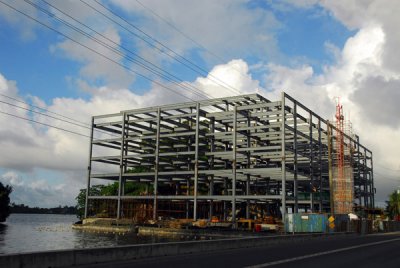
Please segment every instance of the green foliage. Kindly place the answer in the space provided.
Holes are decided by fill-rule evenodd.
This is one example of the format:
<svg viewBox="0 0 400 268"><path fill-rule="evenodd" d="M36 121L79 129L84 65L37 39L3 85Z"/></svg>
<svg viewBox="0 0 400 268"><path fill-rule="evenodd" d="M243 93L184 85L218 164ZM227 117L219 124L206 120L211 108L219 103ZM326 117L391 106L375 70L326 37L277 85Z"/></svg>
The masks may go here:
<svg viewBox="0 0 400 268"><path fill-rule="evenodd" d="M138 167L134 167L127 170L127 173L140 173L147 172L151 169L149 167L141 166L136 166Z"/></svg>
<svg viewBox="0 0 400 268"><path fill-rule="evenodd" d="M86 189L80 189L80 191L77 197L76 198L77 203L76 207L77 211L77 216L79 219L83 219L84 215L85 206L86 194ZM90 197L92 195L101 195L102 189L106 186L100 185L94 185L90 187L89 193Z"/></svg>
<svg viewBox="0 0 400 268"><path fill-rule="evenodd" d="M12 203L10 207L11 211L12 214L17 213L38 214L73 214L71 215L76 214L76 207L72 206L64 206L62 207L61 205L57 207L49 208L30 207L23 204L18 204Z"/></svg>
<svg viewBox="0 0 400 268"><path fill-rule="evenodd" d="M10 195L12 191L12 187L8 185L4 186L0 181L0 222L5 222L7 218L10 214L10 208L9 203L10 205L10 199L9 195Z"/></svg>
<svg viewBox="0 0 400 268"><path fill-rule="evenodd" d="M209 156L199 156L199 160L204 161L206 161L207 162L209 158L207 157Z"/></svg>
<svg viewBox="0 0 400 268"><path fill-rule="evenodd" d="M119 183L117 182L113 182L115 183L109 184L105 186L101 189L100 195L105 196L114 196L118 195Z"/></svg>
<svg viewBox="0 0 400 268"><path fill-rule="evenodd" d="M386 209L388 213L388 216L392 219L396 218L395 217L400 215L400 192L396 191L395 191L389 195L389 199L387 202L387 207Z"/></svg>
<svg viewBox="0 0 400 268"><path fill-rule="evenodd" d="M133 195L131 196L137 195L141 195L148 194L147 192L146 194L146 190L151 193L152 193L154 188L153 187L152 185L147 185L146 183L132 182L127 182L125 185L125 195ZM148 189L147 188L148 186Z"/></svg>
<svg viewBox="0 0 400 268"><path fill-rule="evenodd" d="M115 182L107 185L95 185L91 186L89 196L114 196L118 195L119 183ZM125 195L142 195L146 193L147 187L145 183L133 182L125 182ZM86 189L81 189L77 197L76 196L77 204L77 218L83 219L84 215L85 205L86 193ZM149 184L148 191L153 192L153 187Z"/></svg>

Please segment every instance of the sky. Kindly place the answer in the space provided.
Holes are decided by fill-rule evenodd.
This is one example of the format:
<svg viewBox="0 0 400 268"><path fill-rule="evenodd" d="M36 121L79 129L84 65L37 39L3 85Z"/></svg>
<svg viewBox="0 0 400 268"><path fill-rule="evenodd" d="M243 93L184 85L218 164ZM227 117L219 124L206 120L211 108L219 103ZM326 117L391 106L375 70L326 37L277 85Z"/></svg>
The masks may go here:
<svg viewBox="0 0 400 268"><path fill-rule="evenodd" d="M332 120L338 96L343 104L346 118L350 120L363 145L373 151L376 194L376 205L383 206L388 194L400 187L400 104L400 60L398 56L400 33L396 28L400 23L400 2L396 0L283 0L279 1L267 0L131 0L82 0L78 1L66 0L0 0L0 182L13 185L12 202L33 206L50 207L61 205L74 205L78 190L85 187L89 145L89 125L91 116L136 108L205 98L229 96L256 92L272 100L277 100L283 90L325 118Z"/></svg>

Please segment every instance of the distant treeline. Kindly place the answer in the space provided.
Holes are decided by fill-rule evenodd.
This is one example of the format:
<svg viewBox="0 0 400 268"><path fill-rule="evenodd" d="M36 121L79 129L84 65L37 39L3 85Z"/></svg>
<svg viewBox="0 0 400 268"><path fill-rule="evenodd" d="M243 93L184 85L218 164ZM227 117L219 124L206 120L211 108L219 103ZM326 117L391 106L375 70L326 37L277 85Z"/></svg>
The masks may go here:
<svg viewBox="0 0 400 268"><path fill-rule="evenodd" d="M52 208L48 208L30 207L23 204L18 204L12 203L10 206L11 213L17 213L38 214L74 214L78 213L76 207L72 206L63 206L65 207L60 206Z"/></svg>

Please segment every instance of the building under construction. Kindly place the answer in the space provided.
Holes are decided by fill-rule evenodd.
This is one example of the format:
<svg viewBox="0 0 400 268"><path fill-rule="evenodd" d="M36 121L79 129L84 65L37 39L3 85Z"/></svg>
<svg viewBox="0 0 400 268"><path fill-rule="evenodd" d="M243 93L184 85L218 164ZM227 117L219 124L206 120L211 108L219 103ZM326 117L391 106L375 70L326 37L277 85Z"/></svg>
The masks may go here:
<svg viewBox="0 0 400 268"><path fill-rule="evenodd" d="M355 208L374 208L374 191L372 152L360 144L359 137L347 131L340 104L337 108L336 121L325 120L289 95L283 93L280 100L271 101L257 94L253 94L122 111L118 113L92 117L92 129L90 146L85 217L103 215L114 218L129 218L139 222L166 217L185 219L215 219L235 223L238 218L257 219L269 216L284 218L286 213L307 212L323 212L341 214L354 212ZM110 196L97 195L89 190L92 185L117 182L117 194Z"/></svg>

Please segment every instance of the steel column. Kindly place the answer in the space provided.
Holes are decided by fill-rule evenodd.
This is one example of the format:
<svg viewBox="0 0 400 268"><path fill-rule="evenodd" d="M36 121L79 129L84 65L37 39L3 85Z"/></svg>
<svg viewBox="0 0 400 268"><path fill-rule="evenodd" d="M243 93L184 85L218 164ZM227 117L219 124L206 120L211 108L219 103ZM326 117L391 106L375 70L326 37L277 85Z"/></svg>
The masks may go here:
<svg viewBox="0 0 400 268"><path fill-rule="evenodd" d="M118 192L117 211L117 219L120 219L121 217L121 206L122 186L122 177L124 169L123 161L124 157L125 147L125 133L126 117L126 113L123 113L122 118L123 118L122 122L121 141L120 161L119 177L118 182L119 182L118 187Z"/></svg>
<svg viewBox="0 0 400 268"><path fill-rule="evenodd" d="M359 176L358 180L359 192L359 203L360 209L363 205L363 179L364 177L362 169L363 169L363 160L361 150L359 146L359 154L358 158L359 162L358 164Z"/></svg>
<svg viewBox="0 0 400 268"><path fill-rule="evenodd" d="M256 204L257 214L264 215L266 208L278 216L280 207L284 221L289 208L294 212L304 209L316 210L319 201L319 211L326 210L328 203L323 198L328 192L328 171L331 188L335 161L336 128L289 95L282 93L282 100L272 102L256 94L176 104L125 111L116 114L96 116L92 120L92 131L99 129L117 137L107 137L91 138L85 216L91 213L90 206L91 199L106 199L119 204L119 218L124 210L124 200L147 200L150 208L153 204L154 211L149 211L148 217L158 218L162 202L169 202L171 206L171 213L179 217L185 217L184 205L186 201L186 217L195 219L205 216L210 218L214 215L226 220L232 210L232 221L237 220L236 208L242 208L240 216L252 217L252 205ZM355 177L359 171L361 175L355 179L355 187L360 189L361 205L373 206L374 196L373 165L369 150L365 150L357 141L353 164ZM90 196L89 190L94 178L106 182L119 181L118 195L103 197ZM154 193L144 196L125 196L123 191L126 180L142 183L154 184ZM96 172L95 163L113 165L115 172ZM93 153L102 146L103 155L94 157ZM310 195L309 200L302 200L302 194ZM346 136L346 141L354 142L354 137ZM129 173L129 168L134 168L139 173ZM308 183L318 190L309 190ZM331 200L332 211L335 201ZM362 152L356 156L357 150Z"/></svg>
<svg viewBox="0 0 400 268"><path fill-rule="evenodd" d="M374 180L373 163L373 155L371 151L371 184L372 188L371 191L372 189L371 196L371 207L374 208L375 208L375 201L374 197L375 191L374 184Z"/></svg>
<svg viewBox="0 0 400 268"><path fill-rule="evenodd" d="M250 195L250 176L251 175L247 174L246 183L246 195ZM246 219L249 219L250 217L250 200L247 200L246 205ZM251 133L249 129L247 132L247 141L246 145L249 149L251 145L250 137L251 139ZM247 153L247 168L250 169L251 165L251 159L250 161L251 153L249 150ZM250 129L251 124L250 119L251 121L251 118L249 114L247 114L247 127L249 127Z"/></svg>
<svg viewBox="0 0 400 268"><path fill-rule="evenodd" d="M332 142L333 138L332 131L332 126L328 120L327 124L328 148L328 159L329 179L330 199L330 210L331 214L334 214L335 213L334 206L334 201L333 182L332 161Z"/></svg>
<svg viewBox="0 0 400 268"><path fill-rule="evenodd" d="M364 147L363 168L363 183L364 191L363 189L364 201L364 207L367 208L368 208L369 204L368 203L368 184L367 167L367 161L366 150Z"/></svg>
<svg viewBox="0 0 400 268"><path fill-rule="evenodd" d="M313 117L311 111L309 114L309 134L310 140L309 138L310 154L309 159L310 163L309 167L310 179L311 185L310 190L311 188L310 195L310 201L311 211L313 214L314 210L314 171L313 167L314 155L313 149L314 145L313 140Z"/></svg>
<svg viewBox="0 0 400 268"><path fill-rule="evenodd" d="M196 118L195 137L195 156L194 163L195 161L194 174L194 202L193 217L196 222L197 219L197 206L198 186L198 173L199 147L199 136L200 116L200 105L198 102L196 105Z"/></svg>
<svg viewBox="0 0 400 268"><path fill-rule="evenodd" d="M319 196L319 210L320 214L322 212L323 200L322 192L323 186L323 179L322 174L323 170L322 155L322 137L321 124L321 120L319 117L318 122L318 142L319 150L318 154L319 168Z"/></svg>
<svg viewBox="0 0 400 268"><path fill-rule="evenodd" d="M237 132L237 106L234 106L233 115L232 144L233 142L232 149L232 158L233 156L232 165L232 171L233 175L232 182L232 223L234 228L236 228L236 168L237 170L236 162Z"/></svg>
<svg viewBox="0 0 400 268"><path fill-rule="evenodd" d="M157 220L158 200L157 201L158 193L158 182L159 162L159 157L160 137L160 130L161 112L161 108L158 108L157 111L157 119L156 117L157 122L156 137L155 158L154 169L155 173L154 178L154 191L153 196L154 194L153 209L153 220Z"/></svg>
<svg viewBox="0 0 400 268"><path fill-rule="evenodd" d="M214 175L212 175L210 176L209 187L210 187L209 192L209 196L214 195ZM215 118L211 118L210 121L210 131L211 133L215 133ZM213 136L211 137L210 146L210 152L214 152L215 150L215 137ZM209 217L211 221L213 214L213 201L211 198L210 200ZM211 155L209 161L209 169L211 170L214 165L214 155Z"/></svg>
<svg viewBox="0 0 400 268"><path fill-rule="evenodd" d="M298 166L297 162L298 158L297 145L298 147L297 140L297 104L294 102L293 114L294 126L293 125L294 131L294 139L293 143L294 159L293 165L294 175L294 180L293 184L294 188L293 195L294 193L294 212L298 214Z"/></svg>
<svg viewBox="0 0 400 268"><path fill-rule="evenodd" d="M282 174L281 183L281 188L282 210L282 220L285 224L286 218L285 220L286 214L286 146L285 135L286 131L285 112L285 99L286 97L284 92L282 92L281 97L281 134L280 132L281 138L281 170Z"/></svg>
<svg viewBox="0 0 400 268"><path fill-rule="evenodd" d="M90 141L89 139L89 155L87 171L87 186L86 190L85 203L84 218L87 218L88 214L88 206L90 190L91 174L91 162L93 146L92 142L93 142L94 121L94 117L92 117L91 120Z"/></svg>

